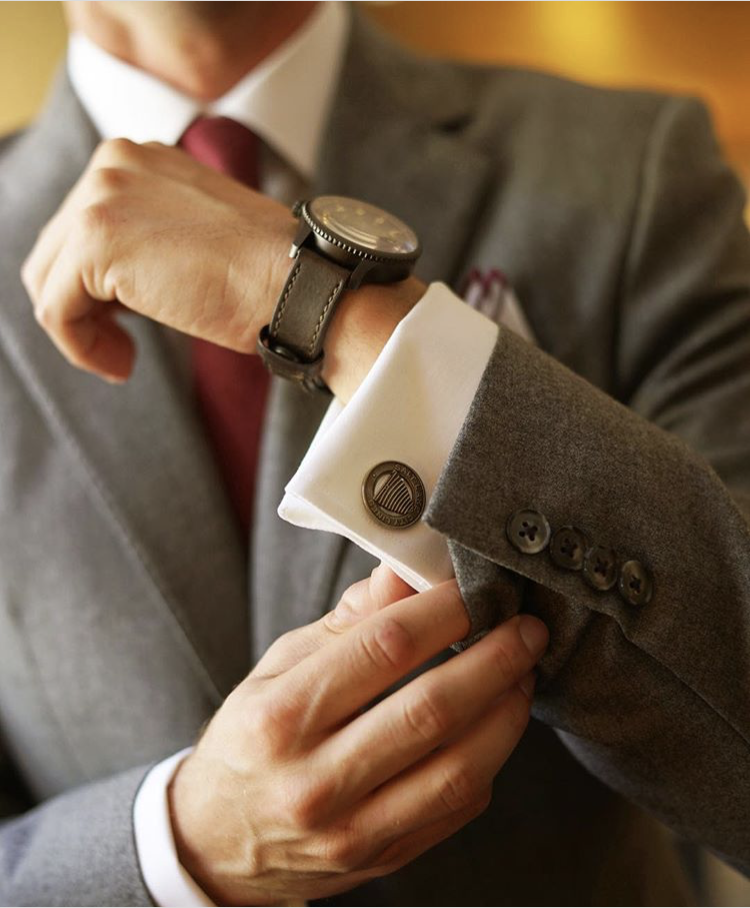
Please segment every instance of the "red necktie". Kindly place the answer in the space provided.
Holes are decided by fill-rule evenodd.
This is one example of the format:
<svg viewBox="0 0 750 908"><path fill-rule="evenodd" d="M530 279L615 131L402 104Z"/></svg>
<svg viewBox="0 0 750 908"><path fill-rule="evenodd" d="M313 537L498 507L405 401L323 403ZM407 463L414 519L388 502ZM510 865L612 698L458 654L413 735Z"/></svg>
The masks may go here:
<svg viewBox="0 0 750 908"><path fill-rule="evenodd" d="M199 339L192 339L192 358L196 398L229 494L245 531L250 532L260 440L269 380L269 376L258 356L239 353ZM258 142L254 134L244 126L226 117L200 117L190 125L177 144L197 160L254 188L258 188Z"/></svg>

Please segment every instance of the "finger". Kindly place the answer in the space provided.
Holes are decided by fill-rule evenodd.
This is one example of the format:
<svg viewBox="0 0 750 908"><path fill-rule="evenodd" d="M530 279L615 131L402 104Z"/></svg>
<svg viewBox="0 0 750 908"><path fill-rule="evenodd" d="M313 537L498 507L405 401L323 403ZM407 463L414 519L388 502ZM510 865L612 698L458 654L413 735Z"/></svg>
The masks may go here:
<svg viewBox="0 0 750 908"><path fill-rule="evenodd" d="M277 702L290 710L302 738L308 734L318 735L347 719L410 671L468 633L469 620L455 581L449 581L430 590L404 599L360 621L328 646L315 652L280 678L274 695Z"/></svg>
<svg viewBox="0 0 750 908"><path fill-rule="evenodd" d="M149 175L181 177L196 186L196 169L199 176L207 169L190 159L183 153L172 149L174 157L170 157L168 148L157 143L138 145L125 139L114 139L99 143L84 172L72 187L55 215L40 232L33 248L22 267L22 280L33 301L38 304L42 289L81 212L88 206L109 201L117 192L133 192L133 174L140 173L140 179Z"/></svg>
<svg viewBox="0 0 750 908"><path fill-rule="evenodd" d="M424 830L475 809L486 801L493 780L517 745L525 730L529 719L530 701L526 693L516 686L496 703L460 737L444 748L425 758L381 788L366 800L353 817L354 828L365 831L387 848L390 843L397 843L404 835Z"/></svg>
<svg viewBox="0 0 750 908"><path fill-rule="evenodd" d="M121 310L115 303L96 299L88 293L79 270L73 260L62 252L50 271L35 310L37 320L66 359L75 366L113 382L122 382L128 378L132 370L135 354L134 344L130 336L115 320L115 313Z"/></svg>
<svg viewBox="0 0 750 908"><path fill-rule="evenodd" d="M483 812L489 804L489 791L487 796L471 808L444 819L439 820L404 835L403 831L399 831L393 842L373 855L368 854L365 860L358 860L356 866L366 868L347 872L346 876L350 889L376 877L386 876L409 863L426 851L453 835ZM346 835L351 836L351 831L347 829L341 834L343 843L342 850L344 854L348 852Z"/></svg>
<svg viewBox="0 0 750 908"><path fill-rule="evenodd" d="M382 563L373 570L370 577L351 585L344 593L336 607L327 617L328 625L336 631L353 625L397 601L415 594L415 590L411 587L386 565Z"/></svg>
<svg viewBox="0 0 750 908"><path fill-rule="evenodd" d="M436 821L415 831L388 847L376 858L375 866L371 868L370 877L387 875L404 866L462 829L485 811L490 800L482 798L477 804L466 810L452 815L448 818Z"/></svg>
<svg viewBox="0 0 750 908"><path fill-rule="evenodd" d="M199 162L181 148L154 142L138 144L119 138L102 142L95 152L89 165L89 181L94 178L96 171L114 169L155 176L188 184L195 188L208 191L213 195L235 205L238 193L254 191L229 176Z"/></svg>
<svg viewBox="0 0 750 908"><path fill-rule="evenodd" d="M35 310L41 303L42 292L50 272L58 258L66 236L62 216L59 211L44 227L40 232L32 249L29 253L21 268L21 276L22 282L28 293Z"/></svg>
<svg viewBox="0 0 750 908"><path fill-rule="evenodd" d="M321 745L317 753L322 766L335 764L340 781L336 797L342 803L353 803L429 753L486 713L499 698L514 687L530 672L546 646L548 634L542 622L530 615L516 616L494 630L473 647L450 660L424 673L345 726Z"/></svg>
<svg viewBox="0 0 750 908"><path fill-rule="evenodd" d="M352 585L346 590L336 608L318 621L284 635L272 645L257 665L254 674L263 677L271 677L283 673L319 649L339 638L342 632L372 614L414 593L414 590L385 565L381 564L373 570L370 576Z"/></svg>

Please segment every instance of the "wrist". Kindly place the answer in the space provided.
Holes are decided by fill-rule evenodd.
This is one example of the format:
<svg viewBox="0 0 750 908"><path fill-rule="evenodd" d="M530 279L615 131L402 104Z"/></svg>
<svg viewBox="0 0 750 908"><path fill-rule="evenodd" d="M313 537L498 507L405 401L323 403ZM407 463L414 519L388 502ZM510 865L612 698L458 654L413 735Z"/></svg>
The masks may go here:
<svg viewBox="0 0 750 908"><path fill-rule="evenodd" d="M230 862L231 845L222 839L219 830L219 820L213 803L215 796L215 781L199 768L195 769L195 758L193 754L180 765L170 781L167 791L170 819L175 847L180 864L195 882L216 905L240 904L231 888L222 884L222 872ZM252 905L252 901L240 899L243 904Z"/></svg>
<svg viewBox="0 0 750 908"><path fill-rule="evenodd" d="M350 399L378 357L397 325L423 295L425 287L410 275L422 248L414 231L395 216L364 201L340 196L319 196L311 200L298 202L292 210L298 224L290 246L295 261L286 260L280 275L277 254L279 234L275 233L275 251L269 269L269 305L273 299L275 306L258 337L256 348L270 370L311 390L328 386L344 403Z"/></svg>
<svg viewBox="0 0 750 908"><path fill-rule="evenodd" d="M327 335L323 374L324 380L334 394L345 403L351 398L370 370L399 323L411 310L426 292L426 286L414 276L393 284L367 284L354 291L348 291L342 299Z"/></svg>

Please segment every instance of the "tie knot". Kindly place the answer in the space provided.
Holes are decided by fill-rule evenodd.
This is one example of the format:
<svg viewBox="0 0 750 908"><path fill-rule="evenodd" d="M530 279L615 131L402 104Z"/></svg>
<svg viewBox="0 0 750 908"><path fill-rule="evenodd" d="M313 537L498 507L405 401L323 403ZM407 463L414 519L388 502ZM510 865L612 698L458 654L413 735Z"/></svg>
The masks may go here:
<svg viewBox="0 0 750 908"><path fill-rule="evenodd" d="M258 188L258 140L254 133L242 124L227 117L199 117L186 129L178 143L181 148L194 158L204 164L252 187Z"/></svg>

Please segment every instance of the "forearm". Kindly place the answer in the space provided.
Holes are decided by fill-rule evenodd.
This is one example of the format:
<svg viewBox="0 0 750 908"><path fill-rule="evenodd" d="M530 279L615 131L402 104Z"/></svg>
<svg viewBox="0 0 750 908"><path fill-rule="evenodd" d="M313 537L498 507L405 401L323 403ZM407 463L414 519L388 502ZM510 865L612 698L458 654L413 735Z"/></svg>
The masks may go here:
<svg viewBox="0 0 750 908"><path fill-rule="evenodd" d="M746 868L750 867L745 815L750 798L750 732L742 670L750 644L750 578L750 535L746 516L708 464L678 438L627 409L545 355L503 332L457 445L430 504L426 520L448 538L459 584L468 606L476 617L494 610L499 620L521 609L539 615L551 629L551 646L541 665L536 715L565 732L572 748L596 774L688 836L702 841ZM654 593L650 603L638 607L624 599L616 584L605 592L590 587L581 572L562 568L551 560L548 547L536 554L521 553L504 530L510 514L532 505L546 516L553 531L570 524L581 529L592 542L615 550L619 564L637 557L653 575Z"/></svg>

